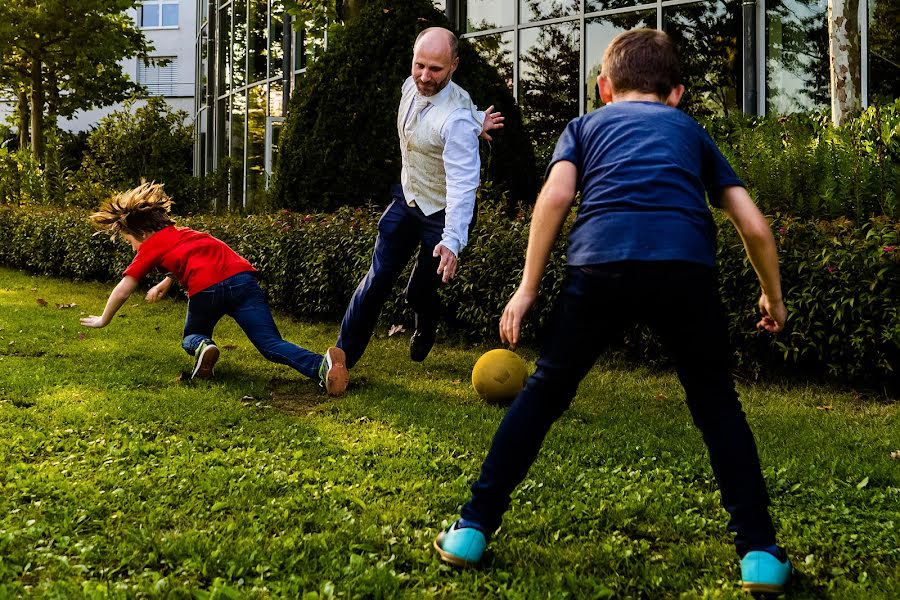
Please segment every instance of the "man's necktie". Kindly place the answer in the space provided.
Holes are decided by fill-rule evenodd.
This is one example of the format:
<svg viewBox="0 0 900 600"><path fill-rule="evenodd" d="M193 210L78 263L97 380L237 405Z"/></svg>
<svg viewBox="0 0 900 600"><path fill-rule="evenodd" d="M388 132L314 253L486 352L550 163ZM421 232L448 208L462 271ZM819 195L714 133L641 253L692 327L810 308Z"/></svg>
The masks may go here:
<svg viewBox="0 0 900 600"><path fill-rule="evenodd" d="M413 107L409 116L404 130L409 133L414 130L418 123L422 112L428 106L429 102L427 98L417 94L414 100Z"/></svg>

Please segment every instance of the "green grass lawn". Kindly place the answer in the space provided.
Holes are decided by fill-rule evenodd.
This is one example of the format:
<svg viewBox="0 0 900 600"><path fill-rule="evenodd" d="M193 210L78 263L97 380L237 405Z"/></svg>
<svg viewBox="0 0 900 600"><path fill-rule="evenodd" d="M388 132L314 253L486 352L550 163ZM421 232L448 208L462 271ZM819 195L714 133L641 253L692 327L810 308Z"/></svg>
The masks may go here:
<svg viewBox="0 0 900 600"><path fill-rule="evenodd" d="M185 303L174 300L148 306L137 293L104 331L81 328L77 317L101 312L111 286L35 277L0 268L0 598L27 595L62 597L187 597L390 598L398 597L507 598L739 598L739 570L703 444L683 403L683 393L672 375L599 363L584 382L570 411L556 424L479 569L462 573L441 564L430 545L437 532L458 513L504 411L479 402L469 382L470 367L487 346L466 348L438 345L423 365L407 358L408 334L373 339L344 397L329 400L312 381L262 358L230 319L223 320L215 336L223 352L214 382L181 382L178 376L192 364L179 346ZM890 453L900 449L900 404L820 387L741 385L741 395L759 445L780 537L802 573L787 596L799 598L900 598L900 463ZM304 324L276 314L284 337L320 352L334 341L337 324Z"/></svg>

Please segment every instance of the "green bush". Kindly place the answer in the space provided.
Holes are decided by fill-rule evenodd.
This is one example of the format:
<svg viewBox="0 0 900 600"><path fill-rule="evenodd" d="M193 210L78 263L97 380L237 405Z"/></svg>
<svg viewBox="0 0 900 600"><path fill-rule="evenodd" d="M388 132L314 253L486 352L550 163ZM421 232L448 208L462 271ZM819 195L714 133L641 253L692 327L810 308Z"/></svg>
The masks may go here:
<svg viewBox="0 0 900 600"><path fill-rule="evenodd" d="M391 184L399 181L401 163L396 123L401 84L410 75L411 49L417 33L428 26L449 26L447 19L427 0L380 0L369 2L360 16L331 32L328 50L309 67L293 94L281 139L273 196L275 205L301 211L330 211L340 206L363 206L369 202L385 202ZM511 204L533 201L537 180L531 146L522 126L521 116L505 81L466 40L459 41L460 66L453 79L470 93L474 102L484 109L491 103L506 116L506 128L495 135L493 143L482 143L483 179L493 181L498 192L507 192Z"/></svg>
<svg viewBox="0 0 900 600"><path fill-rule="evenodd" d="M95 193L91 186L115 190L129 189L139 184L142 179L163 183L167 192L174 200L176 213L185 214L207 208L199 201L196 184L192 176L193 128L183 123L188 115L183 111L174 111L159 97L147 98L146 105L134 109L131 103L103 118L96 129L89 133L87 155L82 161L82 169L86 174L82 181L88 188L80 204L89 201Z"/></svg>
<svg viewBox="0 0 900 600"><path fill-rule="evenodd" d="M28 150L9 151L4 148L0 148L0 205L19 205L44 204L46 200L46 192L44 184L44 171Z"/></svg>
<svg viewBox="0 0 900 600"><path fill-rule="evenodd" d="M730 224L720 228L719 255L723 299L730 316L731 336L737 348L736 363L748 376L797 373L873 387L900 389L900 377L895 369L900 358L900 224L880 216L856 225L845 219L809 222L776 214L773 223L782 260L782 274L789 317L786 330L776 337L756 331L758 286L739 239ZM299 317L339 320L353 291L369 264L379 212L371 208L343 208L332 215L303 215L289 212L240 218L207 215L179 220L180 224L207 231L231 245L259 269L273 304ZM505 207L483 198L469 248L463 256L459 277L442 291L452 334L474 341L497 340L497 320L520 278L528 233L528 214L509 220ZM132 256L128 245L93 235L84 211L0 208L0 265L79 279L117 280ZM561 240L543 282L543 295L523 332L527 341L536 341L565 272ZM384 325L412 320L399 295L403 279L382 313ZM659 356L653 341L638 332L629 336L628 352L644 361Z"/></svg>
<svg viewBox="0 0 900 600"><path fill-rule="evenodd" d="M900 182L900 99L894 105L871 107L842 127L835 128L826 114L795 114L775 119L738 115L707 121L706 126L732 165L748 186L760 208L769 214L779 212L812 219L845 217L860 221L880 215L900 220L900 199L896 196Z"/></svg>

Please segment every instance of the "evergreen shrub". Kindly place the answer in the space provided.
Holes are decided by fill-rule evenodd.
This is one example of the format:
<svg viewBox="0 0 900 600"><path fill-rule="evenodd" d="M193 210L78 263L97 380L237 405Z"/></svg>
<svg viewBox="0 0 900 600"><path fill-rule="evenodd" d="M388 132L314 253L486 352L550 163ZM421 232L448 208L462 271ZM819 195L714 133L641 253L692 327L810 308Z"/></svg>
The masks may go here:
<svg viewBox="0 0 900 600"><path fill-rule="evenodd" d="M330 33L328 50L309 67L292 96L281 139L274 188L275 205L303 212L331 211L340 206L364 206L368 203L385 204L391 184L399 181L401 163L396 124L401 85L410 74L413 42L422 29L432 26L451 27L445 16L427 0L376 0L369 2L360 15ZM511 206L534 201L537 179L531 145L523 127L521 116L505 80L466 40L460 40L459 51L460 65L452 79L468 91L480 110L492 104L506 116L506 127L495 134L493 143L481 142L483 179L492 181L498 192L506 192Z"/></svg>
<svg viewBox="0 0 900 600"><path fill-rule="evenodd" d="M878 216L856 224L846 219L811 221L775 214L773 224L781 258L781 270L789 319L785 331L776 336L756 332L758 285L736 233L728 223L719 228L719 258L722 297L730 317L731 337L737 348L736 363L746 375L798 373L900 391L900 302L900 223ZM305 215L289 212L244 217L206 215L179 219L180 224L207 231L229 244L258 268L273 305L301 318L339 320L351 295L369 265L379 214L373 207L343 208L331 215ZM473 342L498 341L497 322L505 304L520 280L528 234L528 214L510 220L504 205L483 198L471 243L462 257L459 276L442 290L449 326L446 331ZM76 278L116 281L133 256L129 246L92 234L85 212L0 207L0 265L41 273ZM541 297L523 332L527 344L536 342L564 275L563 241L559 242L547 271ZM411 323L411 316L399 295L406 278L402 278L382 314L382 332L392 323ZM653 342L637 332L631 335L626 351L644 361L659 355Z"/></svg>

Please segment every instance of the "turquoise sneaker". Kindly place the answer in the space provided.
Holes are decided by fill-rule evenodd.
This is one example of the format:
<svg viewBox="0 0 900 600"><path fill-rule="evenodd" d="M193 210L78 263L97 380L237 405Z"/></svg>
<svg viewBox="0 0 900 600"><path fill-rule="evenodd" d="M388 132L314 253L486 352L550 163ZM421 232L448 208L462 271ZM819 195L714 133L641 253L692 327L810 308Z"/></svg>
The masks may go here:
<svg viewBox="0 0 900 600"><path fill-rule="evenodd" d="M771 593L776 594L784 591L784 587L793 573L793 569L789 560L786 556L783 562L767 551L756 550L748 552L741 561L742 591L756 593Z"/></svg>
<svg viewBox="0 0 900 600"><path fill-rule="evenodd" d="M458 521L455 521L436 537L433 544L442 561L461 568L469 568L477 566L480 561L487 542L485 535L480 530L469 527L458 527Z"/></svg>
<svg viewBox="0 0 900 600"><path fill-rule="evenodd" d="M214 367L220 355L219 350L215 344L210 340L203 340L200 344L195 352L196 361L193 371L191 375L191 379L208 379L214 376Z"/></svg>

